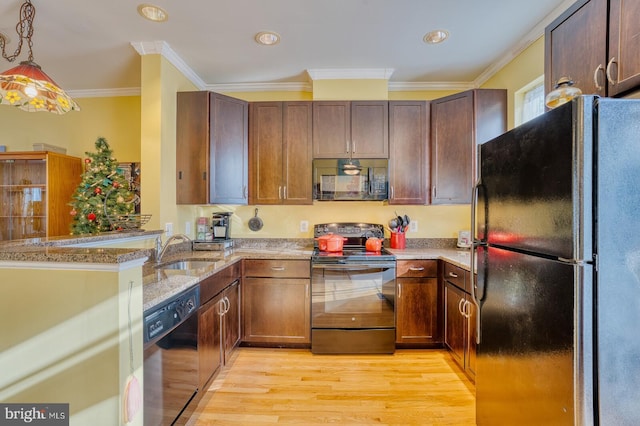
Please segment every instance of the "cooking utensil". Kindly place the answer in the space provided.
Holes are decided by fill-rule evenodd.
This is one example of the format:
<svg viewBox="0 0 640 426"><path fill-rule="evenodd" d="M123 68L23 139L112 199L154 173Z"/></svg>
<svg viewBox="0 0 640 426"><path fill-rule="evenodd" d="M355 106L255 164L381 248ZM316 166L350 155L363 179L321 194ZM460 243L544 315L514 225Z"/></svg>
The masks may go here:
<svg viewBox="0 0 640 426"><path fill-rule="evenodd" d="M369 237L366 241L365 245L366 251L374 252L378 252L381 251L382 245L382 239L374 237Z"/></svg>
<svg viewBox="0 0 640 426"><path fill-rule="evenodd" d="M389 221L389 227L393 233L394 231L395 233L395 229L398 227L398 223L396 218L394 218Z"/></svg>
<svg viewBox="0 0 640 426"><path fill-rule="evenodd" d="M248 225L251 231L258 231L262 229L263 225L263 223L262 219L258 217L258 208L256 208L254 217L249 220Z"/></svg>
<svg viewBox="0 0 640 426"><path fill-rule="evenodd" d="M320 251L331 252L341 252L343 249L343 244L348 238L333 234L328 234L315 238L318 242L318 247Z"/></svg>

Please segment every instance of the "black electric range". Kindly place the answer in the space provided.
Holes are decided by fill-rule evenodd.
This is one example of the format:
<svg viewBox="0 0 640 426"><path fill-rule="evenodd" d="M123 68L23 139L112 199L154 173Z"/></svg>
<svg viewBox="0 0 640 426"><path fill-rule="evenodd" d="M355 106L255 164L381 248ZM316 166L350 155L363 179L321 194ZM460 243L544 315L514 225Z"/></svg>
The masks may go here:
<svg viewBox="0 0 640 426"><path fill-rule="evenodd" d="M313 255L312 256L312 262L317 263L346 263L354 261L395 261L395 256L383 247L380 251L373 252L366 250L366 240L372 237L384 239L384 228L382 224L359 223L347 222L349 223L334 223L318 224L314 225L314 238L332 234L339 235L347 238L343 245L343 250L339 252L325 252L319 250L316 241Z"/></svg>

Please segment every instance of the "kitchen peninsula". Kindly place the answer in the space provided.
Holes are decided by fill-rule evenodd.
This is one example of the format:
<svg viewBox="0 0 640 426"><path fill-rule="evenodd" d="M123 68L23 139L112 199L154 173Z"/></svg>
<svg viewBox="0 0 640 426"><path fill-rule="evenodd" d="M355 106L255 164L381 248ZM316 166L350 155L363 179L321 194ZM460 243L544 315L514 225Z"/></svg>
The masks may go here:
<svg viewBox="0 0 640 426"><path fill-rule="evenodd" d="M70 403L71 424L96 424L95 419L100 417L105 425L122 423L121 414L125 408L127 382L132 371L142 389L143 367L143 311L245 259L281 259L309 261L312 251L310 239L289 240L279 239L238 241L232 254L223 257L220 252L191 251L189 243L175 243L162 263L186 259L214 260L209 267L195 270L191 273L172 273L154 268L154 240L162 231L126 233L108 233L93 237L62 237L16 241L0 243L0 272L3 284L2 312L3 340L0 344L0 365L5 373L0 381L0 399L7 402L38 401ZM446 248L414 246L404 250L392 250L398 259L441 259L468 270L469 251L456 250L453 244ZM139 413L131 424L142 424L142 417Z"/></svg>

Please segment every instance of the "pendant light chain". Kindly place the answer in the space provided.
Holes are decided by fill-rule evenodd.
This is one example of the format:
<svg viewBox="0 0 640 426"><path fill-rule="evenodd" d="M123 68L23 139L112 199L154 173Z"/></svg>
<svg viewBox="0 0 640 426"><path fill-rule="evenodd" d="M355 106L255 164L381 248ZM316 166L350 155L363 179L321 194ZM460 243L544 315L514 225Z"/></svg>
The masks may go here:
<svg viewBox="0 0 640 426"><path fill-rule="evenodd" d="M20 20L16 26L16 31L19 37L18 46L12 55L7 55L5 48L7 40L1 33L0 36L0 44L2 48L2 54L3 58L12 63L20 54L22 49L24 39L26 39L28 43L29 53L28 61L33 61L32 43L33 27L33 22L35 15L35 7L31 4L31 0L25 0L25 3L21 6L20 13Z"/></svg>

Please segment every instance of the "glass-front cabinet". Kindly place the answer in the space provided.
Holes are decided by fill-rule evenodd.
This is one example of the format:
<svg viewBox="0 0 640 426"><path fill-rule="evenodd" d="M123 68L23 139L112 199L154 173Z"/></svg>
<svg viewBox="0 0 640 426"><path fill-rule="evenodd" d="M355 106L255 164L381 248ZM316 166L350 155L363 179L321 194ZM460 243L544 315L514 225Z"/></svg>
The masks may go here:
<svg viewBox="0 0 640 426"><path fill-rule="evenodd" d="M74 190L81 181L82 167L81 159L51 152L16 152L0 154L0 240L9 240L66 235L70 232L69 228L71 220L69 203Z"/></svg>

